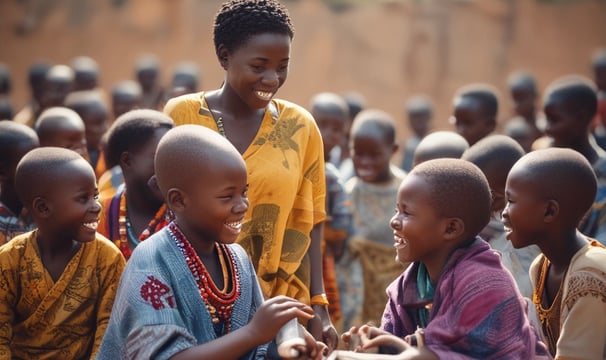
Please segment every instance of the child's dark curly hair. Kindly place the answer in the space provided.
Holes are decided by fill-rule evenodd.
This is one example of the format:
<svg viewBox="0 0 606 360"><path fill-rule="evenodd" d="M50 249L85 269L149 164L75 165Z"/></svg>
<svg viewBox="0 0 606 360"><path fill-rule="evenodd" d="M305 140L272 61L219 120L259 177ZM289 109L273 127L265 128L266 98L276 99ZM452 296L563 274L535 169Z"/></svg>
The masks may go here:
<svg viewBox="0 0 606 360"><path fill-rule="evenodd" d="M263 33L274 33L287 35L292 39L294 36L294 28L291 22L290 16L285 6L274 0L232 0L224 3L219 11L216 15L214 23L214 41L215 49L217 53L220 45L225 46L228 51L233 51L246 42L251 36Z"/></svg>

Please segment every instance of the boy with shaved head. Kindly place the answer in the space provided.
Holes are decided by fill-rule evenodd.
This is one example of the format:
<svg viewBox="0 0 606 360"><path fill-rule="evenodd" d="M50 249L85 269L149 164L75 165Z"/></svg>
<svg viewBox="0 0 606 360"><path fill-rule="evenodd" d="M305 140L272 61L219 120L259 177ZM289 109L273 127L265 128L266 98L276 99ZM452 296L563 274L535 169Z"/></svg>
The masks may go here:
<svg viewBox="0 0 606 360"><path fill-rule="evenodd" d="M577 224L593 203L596 192L596 178L590 164L582 154L570 149L551 148L532 152L524 156L512 167L506 182L507 205L502 214L508 238L517 249L530 245L537 245L543 252L533 262L530 269L530 277L533 287L533 301L538 317L537 322L551 354L557 359L606 359L606 250L595 239L589 238L577 230Z"/></svg>
<svg viewBox="0 0 606 360"><path fill-rule="evenodd" d="M463 153L470 147L467 141L464 137L453 131L436 131L425 136L420 142L414 152L413 157L413 167L427 160L442 158L460 158Z"/></svg>
<svg viewBox="0 0 606 360"><path fill-rule="evenodd" d="M544 142L548 147L569 148L575 150L583 155L590 163L597 177L598 183L597 192L595 196L594 203L580 222L579 227L582 233L595 239L606 245L606 152L598 146L591 133L590 127L597 110L597 98L595 88L591 81L583 77L575 75L569 75L557 79L548 86L544 101L544 110L546 117L545 133L548 139Z"/></svg>
<svg viewBox="0 0 606 360"><path fill-rule="evenodd" d="M351 344L352 336L358 334L361 341L358 351L367 351L378 346L380 352L397 352L400 359L545 359L549 358L526 314L526 304L511 276L502 266L499 256L477 235L489 222L491 199L489 184L480 169L465 160L447 158L430 160L417 165L403 180L398 191L396 213L390 221L398 260L402 262L412 262L405 272L387 288L389 300L384 311L381 328L362 326L344 334L343 339Z"/></svg>
<svg viewBox="0 0 606 360"><path fill-rule="evenodd" d="M296 300L283 296L276 296L264 302L254 268L244 249L235 242L242 229L244 216L249 206L247 194L248 187L246 166L240 154L228 140L210 129L197 125L182 125L167 132L159 142L155 157L155 168L158 185L169 207L175 215L175 220L135 248L121 280L107 333L103 341L98 359L113 359L120 357L139 359L161 358L182 359L262 359L268 350L267 344L274 338L283 324L296 317L308 320L313 316L312 308ZM321 354L312 335L306 332L306 344L296 349L314 358L320 358Z"/></svg>
<svg viewBox="0 0 606 360"><path fill-rule="evenodd" d="M88 162L78 154L68 149L53 147L45 147L32 150L25 155L18 164L15 175L16 190L24 206L33 217L37 229L18 236L0 248L0 288L3 294L0 301L0 358L75 359L92 358L96 355L107 325L117 286L125 261L119 250L109 241L96 232L101 208L97 199L98 195L94 171Z"/></svg>
<svg viewBox="0 0 606 360"><path fill-rule="evenodd" d="M536 246L528 246L517 250L506 238L501 215L506 204L505 197L505 185L508 173L515 162L521 158L525 153L521 146L513 139L504 135L496 134L485 137L472 146L460 158L471 162L481 169L489 182L492 196L491 219L488 225L481 231L479 235L501 254L503 265L511 272L522 295L530 299L532 298L532 288L528 274L530 264L540 253L540 249Z"/></svg>
<svg viewBox="0 0 606 360"><path fill-rule="evenodd" d="M40 140L40 146L45 147L49 146L66 148L75 151L83 157L88 160L88 153L85 132L85 125L81 117L75 111L65 107L53 107L43 111L36 121L34 128Z"/></svg>

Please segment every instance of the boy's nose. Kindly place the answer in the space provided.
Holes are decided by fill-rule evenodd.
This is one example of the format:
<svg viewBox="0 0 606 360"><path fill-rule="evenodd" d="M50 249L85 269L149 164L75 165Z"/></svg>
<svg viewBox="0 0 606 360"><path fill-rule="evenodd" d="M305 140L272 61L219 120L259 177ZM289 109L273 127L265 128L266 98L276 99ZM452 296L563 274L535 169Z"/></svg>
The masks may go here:
<svg viewBox="0 0 606 360"><path fill-rule="evenodd" d="M236 213L243 213L247 211L249 207L249 204L247 200L244 200L240 201L234 206L233 211Z"/></svg>
<svg viewBox="0 0 606 360"><path fill-rule="evenodd" d="M390 223L391 228L398 230L401 228L401 222L397 215L396 215L391 218Z"/></svg>

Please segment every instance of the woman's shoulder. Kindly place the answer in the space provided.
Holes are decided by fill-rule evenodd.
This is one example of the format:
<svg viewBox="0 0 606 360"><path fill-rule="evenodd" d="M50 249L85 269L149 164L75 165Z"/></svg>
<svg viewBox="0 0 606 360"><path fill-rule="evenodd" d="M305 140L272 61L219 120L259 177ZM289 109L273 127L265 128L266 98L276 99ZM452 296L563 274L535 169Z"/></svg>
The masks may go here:
<svg viewBox="0 0 606 360"><path fill-rule="evenodd" d="M309 111L300 105L290 101L282 99L273 99L272 102L276 107L280 115L295 115L300 118L311 122L315 124L313 117Z"/></svg>
<svg viewBox="0 0 606 360"><path fill-rule="evenodd" d="M169 115L175 111L192 108L192 107L199 108L202 99L204 95L203 90L202 92L192 93L182 95L169 99L164 107L163 112Z"/></svg>

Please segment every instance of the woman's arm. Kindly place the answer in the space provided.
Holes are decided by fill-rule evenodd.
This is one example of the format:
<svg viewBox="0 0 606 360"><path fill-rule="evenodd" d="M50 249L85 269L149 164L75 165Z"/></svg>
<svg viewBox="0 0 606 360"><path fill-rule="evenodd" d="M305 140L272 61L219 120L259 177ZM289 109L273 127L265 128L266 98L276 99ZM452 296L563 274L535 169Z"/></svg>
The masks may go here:
<svg viewBox="0 0 606 360"><path fill-rule="evenodd" d="M321 243L323 236L323 223L319 223L314 226L311 233L311 244L308 252L310 259L311 274L310 287L310 294L313 300L315 296L322 295L325 300L323 278ZM329 315L327 303L324 304L320 303L315 304L312 299L312 307L316 315L308 324L308 329L313 336L319 341L323 342L327 345L329 352L337 348L338 342L338 335L335 328L332 323Z"/></svg>

